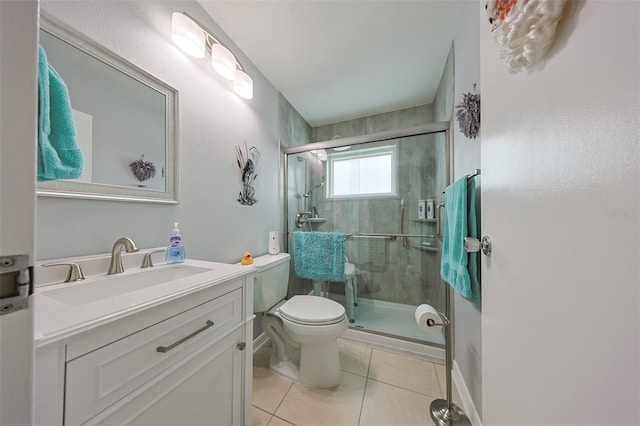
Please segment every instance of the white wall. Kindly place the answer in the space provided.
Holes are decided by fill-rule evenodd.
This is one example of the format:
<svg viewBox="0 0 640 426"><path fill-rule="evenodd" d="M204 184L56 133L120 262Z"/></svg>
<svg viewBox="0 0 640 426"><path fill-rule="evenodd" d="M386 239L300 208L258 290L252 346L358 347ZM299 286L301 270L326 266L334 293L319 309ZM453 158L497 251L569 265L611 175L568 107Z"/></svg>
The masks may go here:
<svg viewBox="0 0 640 426"><path fill-rule="evenodd" d="M639 288L640 176L639 171L640 85L640 3L635 1L568 2L574 13L562 26L559 37L542 70L514 75L507 73L485 18L481 18L482 133L482 229L494 240L492 257L483 256L482 353L483 423L487 425L513 424L601 425L640 424L640 321Z"/></svg>
<svg viewBox="0 0 640 426"><path fill-rule="evenodd" d="M168 206L137 203L38 198L37 259L46 259L108 252L116 238L130 235L142 248L166 245L174 221L179 221L188 258L228 262L238 261L246 250L255 254L267 253L267 231L278 229L278 92L243 55L195 1L64 1L42 0L41 8L179 90L180 205ZM254 99L249 101L240 98L231 90L229 82L219 77L205 60L195 60L182 52L171 42L171 13L185 10L205 25L231 47L254 80ZM235 145L244 146L245 140L249 147L256 146L261 152L256 189L258 203L252 206L242 206L236 201L240 188L240 174L235 158Z"/></svg>
<svg viewBox="0 0 640 426"><path fill-rule="evenodd" d="M482 344L481 321L482 310L480 305L474 305L454 292L455 332L454 338L455 360L478 415L482 417L482 366L481 362ZM461 102L464 93L473 92L476 83L475 92L480 94L482 103L482 92L480 84L480 44L478 39L479 27L477 1L467 1L468 5L460 16L460 23L457 29L454 41L454 106ZM454 108L453 139L453 161L454 181L480 168L480 149L482 141L482 134L475 139L469 139L461 133L455 115L456 108ZM482 176L476 179L477 191L481 188ZM468 412L469 418L475 414Z"/></svg>

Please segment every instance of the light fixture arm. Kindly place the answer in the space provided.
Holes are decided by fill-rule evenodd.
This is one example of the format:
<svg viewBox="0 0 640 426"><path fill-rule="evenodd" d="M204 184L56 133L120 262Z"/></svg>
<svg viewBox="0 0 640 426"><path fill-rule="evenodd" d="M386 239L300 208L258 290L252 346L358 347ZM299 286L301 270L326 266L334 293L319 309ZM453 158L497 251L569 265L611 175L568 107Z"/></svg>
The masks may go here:
<svg viewBox="0 0 640 426"><path fill-rule="evenodd" d="M217 37L213 35L211 31L199 21L191 15L185 11L181 12L190 19L196 24L200 27L200 29L204 32L206 40L206 50L211 56L211 49L214 44L219 44L227 49L231 52L231 49ZM234 54L237 67L244 72L246 72L246 70L241 63L235 54Z"/></svg>

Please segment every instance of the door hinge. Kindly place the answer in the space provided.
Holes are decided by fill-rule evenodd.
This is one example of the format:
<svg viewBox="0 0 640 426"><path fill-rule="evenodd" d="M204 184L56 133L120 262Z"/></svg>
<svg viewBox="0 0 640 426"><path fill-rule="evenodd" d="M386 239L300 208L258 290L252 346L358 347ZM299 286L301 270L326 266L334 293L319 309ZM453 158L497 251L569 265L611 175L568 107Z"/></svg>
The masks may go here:
<svg viewBox="0 0 640 426"><path fill-rule="evenodd" d="M33 267L28 266L29 255L12 255L8 256L0 256L0 315L4 315L28 308L28 298L33 292Z"/></svg>

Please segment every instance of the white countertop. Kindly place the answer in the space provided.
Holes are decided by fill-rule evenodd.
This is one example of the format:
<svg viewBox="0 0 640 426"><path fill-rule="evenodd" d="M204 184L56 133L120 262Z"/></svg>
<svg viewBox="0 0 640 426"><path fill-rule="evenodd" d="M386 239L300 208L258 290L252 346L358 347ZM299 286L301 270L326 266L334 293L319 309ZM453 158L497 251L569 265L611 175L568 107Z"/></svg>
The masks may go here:
<svg viewBox="0 0 640 426"><path fill-rule="evenodd" d="M33 298L35 305L35 345L39 347L58 341L67 337L158 305L168 301L254 272L255 267L193 260L186 260L182 265L208 269L210 270L190 276L136 290L88 303L71 305L62 303L44 295L49 291L61 288L81 287L86 284L109 279L106 274L88 276L86 281L36 287ZM131 268L118 276L144 274L149 269ZM162 263L152 267L153 271L173 266Z"/></svg>

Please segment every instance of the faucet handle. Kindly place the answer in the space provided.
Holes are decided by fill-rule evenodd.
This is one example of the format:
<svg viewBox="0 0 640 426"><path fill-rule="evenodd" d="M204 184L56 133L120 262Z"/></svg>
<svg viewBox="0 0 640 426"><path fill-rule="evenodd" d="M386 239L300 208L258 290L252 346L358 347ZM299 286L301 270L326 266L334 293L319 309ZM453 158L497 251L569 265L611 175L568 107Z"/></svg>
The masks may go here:
<svg viewBox="0 0 640 426"><path fill-rule="evenodd" d="M155 253L164 252L166 251L166 248L162 248L164 249L159 249L150 251L146 253L145 254L141 265L140 268L147 268L155 266L153 264L151 255Z"/></svg>
<svg viewBox="0 0 640 426"><path fill-rule="evenodd" d="M41 266L45 267L60 266L69 266L67 276L64 282L80 281L85 279L83 273L79 264L72 262L62 262L58 263L54 263L42 264Z"/></svg>

